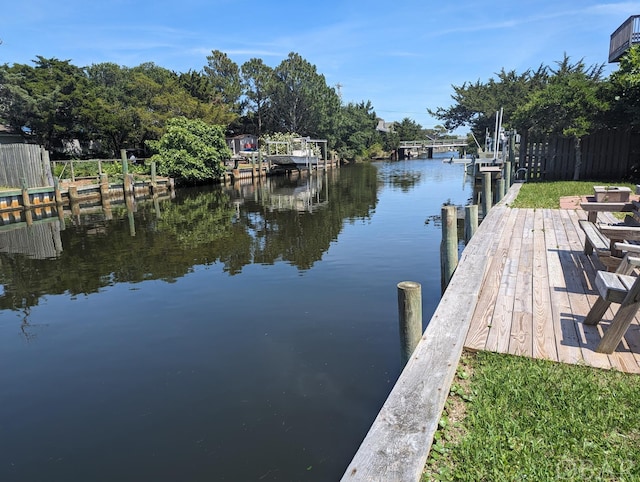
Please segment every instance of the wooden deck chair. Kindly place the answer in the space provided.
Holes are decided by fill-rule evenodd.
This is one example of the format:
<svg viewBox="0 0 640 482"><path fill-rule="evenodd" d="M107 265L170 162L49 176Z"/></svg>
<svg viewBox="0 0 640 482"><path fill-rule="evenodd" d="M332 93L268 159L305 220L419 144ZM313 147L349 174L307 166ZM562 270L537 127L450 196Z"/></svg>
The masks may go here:
<svg viewBox="0 0 640 482"><path fill-rule="evenodd" d="M610 354L616 349L634 318L640 306L640 277L630 275L636 266L640 266L640 257L635 253L627 252L616 272L598 271L595 279L595 283L599 296L584 320L585 325L597 325L605 314L612 302L620 304L610 326L605 332L603 337L596 349L596 352ZM616 243L616 248L624 250L629 249L629 245L622 243ZM637 251L635 245L633 251Z"/></svg>

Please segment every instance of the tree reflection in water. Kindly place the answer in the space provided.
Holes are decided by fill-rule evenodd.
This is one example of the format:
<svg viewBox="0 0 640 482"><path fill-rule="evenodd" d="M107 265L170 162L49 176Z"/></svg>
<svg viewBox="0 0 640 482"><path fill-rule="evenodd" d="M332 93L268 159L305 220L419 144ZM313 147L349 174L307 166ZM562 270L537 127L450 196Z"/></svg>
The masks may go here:
<svg viewBox="0 0 640 482"><path fill-rule="evenodd" d="M55 255L13 250L10 237L25 236L19 230L0 232L0 283L4 288L0 301L0 309L21 310L37 305L40 297L50 294L86 295L117 283L133 283L156 279L172 282L193 270L194 266L221 263L228 275L236 275L250 263L269 264L284 260L300 270L308 270L319 260L337 238L345 222L369 217L376 203L378 184L376 167L367 164L303 175L296 179L278 176L228 187L218 186L178 189L176 198L153 203L138 202L134 213L135 233L133 237L125 206L112 207L111 220L94 213L66 219L64 229L60 229L58 218L50 220L45 228L23 227L39 246L58 244L63 248Z"/></svg>

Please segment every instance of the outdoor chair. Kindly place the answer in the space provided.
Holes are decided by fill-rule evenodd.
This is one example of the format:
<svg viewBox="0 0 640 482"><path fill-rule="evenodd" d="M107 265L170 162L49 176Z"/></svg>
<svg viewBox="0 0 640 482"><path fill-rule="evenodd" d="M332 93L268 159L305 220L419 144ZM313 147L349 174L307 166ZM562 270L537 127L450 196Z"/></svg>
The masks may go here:
<svg viewBox="0 0 640 482"><path fill-rule="evenodd" d="M613 302L620 305L609 327L605 332L602 339L596 348L596 352L610 354L616 349L632 322L640 306L640 277L631 275L636 267L640 265L640 258L636 252L638 247L624 243L616 243L616 248L622 250L630 250L624 257L616 272L598 271L595 280L595 286L599 293L599 297L585 318L584 325L597 325Z"/></svg>

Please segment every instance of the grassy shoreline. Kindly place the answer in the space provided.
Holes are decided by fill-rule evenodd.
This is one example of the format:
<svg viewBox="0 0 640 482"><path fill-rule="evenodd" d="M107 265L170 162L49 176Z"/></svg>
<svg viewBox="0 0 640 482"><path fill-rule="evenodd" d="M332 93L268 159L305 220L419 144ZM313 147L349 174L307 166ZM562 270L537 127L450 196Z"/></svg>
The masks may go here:
<svg viewBox="0 0 640 482"><path fill-rule="evenodd" d="M500 481L504 480L567 481L640 481L640 377L619 372L486 352L463 354L423 476L423 481Z"/></svg>

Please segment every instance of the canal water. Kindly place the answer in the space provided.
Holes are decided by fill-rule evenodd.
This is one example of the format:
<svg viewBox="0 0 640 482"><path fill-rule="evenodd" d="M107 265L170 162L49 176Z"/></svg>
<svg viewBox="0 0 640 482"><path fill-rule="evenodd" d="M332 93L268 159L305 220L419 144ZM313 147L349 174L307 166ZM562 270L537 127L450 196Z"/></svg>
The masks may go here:
<svg viewBox="0 0 640 482"><path fill-rule="evenodd" d="M115 205L108 217L99 209L66 218L62 226L57 218L21 228L0 230L0 481L182 481L339 480L401 371L396 283L407 280L421 282L425 325L437 306L440 294L439 248L441 237L439 218L442 203L468 204L473 189L462 165L421 159L352 165L294 179L273 176L258 184L177 189L175 198L136 203L134 212Z"/></svg>

